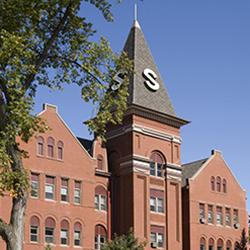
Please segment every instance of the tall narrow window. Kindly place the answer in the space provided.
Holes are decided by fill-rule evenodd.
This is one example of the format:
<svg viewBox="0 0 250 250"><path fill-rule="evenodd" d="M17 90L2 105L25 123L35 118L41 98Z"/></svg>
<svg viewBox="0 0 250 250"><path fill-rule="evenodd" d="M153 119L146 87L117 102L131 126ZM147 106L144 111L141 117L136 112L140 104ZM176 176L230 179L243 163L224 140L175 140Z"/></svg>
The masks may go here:
<svg viewBox="0 0 250 250"><path fill-rule="evenodd" d="M98 224L95 228L95 250L101 250L101 248L104 244L106 241L107 236L106 231L106 230L103 226L99 225Z"/></svg>
<svg viewBox="0 0 250 250"><path fill-rule="evenodd" d="M213 207L212 205L208 205L208 222L209 224L213 224L214 222Z"/></svg>
<svg viewBox="0 0 250 250"><path fill-rule="evenodd" d="M44 154L44 141L43 137L39 136L37 139L37 154L41 156L45 155Z"/></svg>
<svg viewBox="0 0 250 250"><path fill-rule="evenodd" d="M222 211L222 207L216 207L216 217L217 225L223 225Z"/></svg>
<svg viewBox="0 0 250 250"><path fill-rule="evenodd" d="M200 240L200 250L206 250L206 242L204 238L202 237Z"/></svg>
<svg viewBox="0 0 250 250"><path fill-rule="evenodd" d="M54 200L55 198L55 178L51 176L46 176L45 191L45 198L50 200Z"/></svg>
<svg viewBox="0 0 250 250"><path fill-rule="evenodd" d="M234 227L237 228L238 228L239 219L238 215L238 211L239 210L235 209L233 211L233 219Z"/></svg>
<svg viewBox="0 0 250 250"><path fill-rule="evenodd" d="M223 240L222 239L218 239L217 244L217 250L223 250Z"/></svg>
<svg viewBox="0 0 250 250"><path fill-rule="evenodd" d="M98 155L97 158L97 169L102 170L103 170L103 156L102 155Z"/></svg>
<svg viewBox="0 0 250 250"><path fill-rule="evenodd" d="M216 179L216 188L217 186L216 190L217 192L221 192L221 179L222 178L218 177Z"/></svg>
<svg viewBox="0 0 250 250"><path fill-rule="evenodd" d="M75 181L74 186L75 184L74 191L74 203L76 204L80 204L81 202L81 181Z"/></svg>
<svg viewBox="0 0 250 250"><path fill-rule="evenodd" d="M95 190L95 209L101 211L107 211L107 193L105 189L101 186L97 186Z"/></svg>
<svg viewBox="0 0 250 250"><path fill-rule="evenodd" d="M48 157L53 158L54 156L54 143L55 145L54 140L52 137L49 137L47 141L48 151Z"/></svg>
<svg viewBox="0 0 250 250"><path fill-rule="evenodd" d="M46 219L45 224L45 242L48 243L53 243L51 244L55 243L54 235L55 229L55 223L54 219L49 217L49 218Z"/></svg>
<svg viewBox="0 0 250 250"><path fill-rule="evenodd" d="M30 222L30 242L39 242L39 218L36 216L32 216Z"/></svg>
<svg viewBox="0 0 250 250"><path fill-rule="evenodd" d="M150 175L160 177L162 177L162 172L164 161L162 156L157 152L153 152L150 158Z"/></svg>
<svg viewBox="0 0 250 250"><path fill-rule="evenodd" d="M160 190L152 189L150 189L150 211L160 213L164 213L164 192Z"/></svg>
<svg viewBox="0 0 250 250"><path fill-rule="evenodd" d="M214 191L215 191L215 178L216 177L212 176L210 182L211 180L211 190Z"/></svg>
<svg viewBox="0 0 250 250"><path fill-rule="evenodd" d="M232 250L232 244L230 240L229 239L226 243L226 250Z"/></svg>
<svg viewBox="0 0 250 250"><path fill-rule="evenodd" d="M210 238L209 241L209 250L215 250L214 247L214 239Z"/></svg>
<svg viewBox="0 0 250 250"><path fill-rule="evenodd" d="M61 141L60 140L57 144L57 149L58 159L61 160L63 159L63 142Z"/></svg>
<svg viewBox="0 0 250 250"><path fill-rule="evenodd" d="M226 226L231 226L231 212L230 208L226 208L225 216L225 220Z"/></svg>
<svg viewBox="0 0 250 250"><path fill-rule="evenodd" d="M31 194L30 192L31 197L36 198L40 197L39 196L39 174L31 173Z"/></svg>
<svg viewBox="0 0 250 250"><path fill-rule="evenodd" d="M226 193L227 193L227 183L226 179L223 179L223 192Z"/></svg>
<svg viewBox="0 0 250 250"><path fill-rule="evenodd" d="M74 224L74 246L81 246L81 232L82 228L80 223L78 222Z"/></svg>
<svg viewBox="0 0 250 250"><path fill-rule="evenodd" d="M64 178L62 178L61 181L61 201L66 202L70 201L69 200L68 193L68 179Z"/></svg>
<svg viewBox="0 0 250 250"><path fill-rule="evenodd" d="M60 241L61 245L68 245L69 243L69 225L68 221L64 220L61 223Z"/></svg>
<svg viewBox="0 0 250 250"><path fill-rule="evenodd" d="M205 205L200 203L199 206L199 217L200 223L204 224L205 222Z"/></svg>
<svg viewBox="0 0 250 250"><path fill-rule="evenodd" d="M152 225L151 228L150 238L151 240L151 247L156 248L163 248L164 246L164 227L163 227Z"/></svg>

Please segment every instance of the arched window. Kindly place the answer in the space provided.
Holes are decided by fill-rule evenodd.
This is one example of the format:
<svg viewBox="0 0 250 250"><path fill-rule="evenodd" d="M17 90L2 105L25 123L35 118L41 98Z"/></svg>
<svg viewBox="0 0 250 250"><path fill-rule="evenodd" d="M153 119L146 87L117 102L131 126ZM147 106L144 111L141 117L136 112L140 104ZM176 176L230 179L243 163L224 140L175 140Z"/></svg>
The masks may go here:
<svg viewBox="0 0 250 250"><path fill-rule="evenodd" d="M150 175L155 176L162 177L162 170L164 162L163 158L161 154L157 152L153 152L151 155L150 160Z"/></svg>
<svg viewBox="0 0 250 250"><path fill-rule="evenodd" d="M103 170L103 156L102 155L98 155L97 158L97 169L102 170Z"/></svg>
<svg viewBox="0 0 250 250"><path fill-rule="evenodd" d="M81 234L82 228L81 223L77 222L74 224L74 246L81 246Z"/></svg>
<svg viewBox="0 0 250 250"><path fill-rule="evenodd" d="M206 250L206 240L202 237L200 240L200 250Z"/></svg>
<svg viewBox="0 0 250 250"><path fill-rule="evenodd" d="M232 250L232 244L230 240L229 239L226 243L226 250Z"/></svg>
<svg viewBox="0 0 250 250"><path fill-rule="evenodd" d="M239 242L237 242L239 241L235 242L234 246L234 250L239 250Z"/></svg>
<svg viewBox="0 0 250 250"><path fill-rule="evenodd" d="M226 179L223 179L223 192L226 193L227 193L227 183Z"/></svg>
<svg viewBox="0 0 250 250"><path fill-rule="evenodd" d="M97 186L95 189L95 209L99 210L100 211L107 211L107 192L104 187L100 186Z"/></svg>
<svg viewBox="0 0 250 250"><path fill-rule="evenodd" d="M107 237L106 229L101 225L96 225L95 230L95 250L100 250L103 245L106 241Z"/></svg>
<svg viewBox="0 0 250 250"><path fill-rule="evenodd" d="M63 146L64 146L62 141L60 141L57 143L57 147L58 159L61 160L63 159Z"/></svg>
<svg viewBox="0 0 250 250"><path fill-rule="evenodd" d="M216 179L216 191L221 192L221 179L222 178L218 177Z"/></svg>
<svg viewBox="0 0 250 250"><path fill-rule="evenodd" d="M36 216L32 216L30 220L30 242L39 242L39 230L40 222L38 217Z"/></svg>
<svg viewBox="0 0 250 250"><path fill-rule="evenodd" d="M63 220L62 222L61 220L61 225L60 240L60 244L63 245L68 245L69 243L69 224L67 220Z"/></svg>
<svg viewBox="0 0 250 250"><path fill-rule="evenodd" d="M44 141L43 137L39 136L37 139L37 154L41 156L45 155L44 154Z"/></svg>
<svg viewBox="0 0 250 250"><path fill-rule="evenodd" d="M211 180L211 190L214 191L215 191L215 178L216 177L212 176L210 182Z"/></svg>
<svg viewBox="0 0 250 250"><path fill-rule="evenodd" d="M54 156L54 143L55 145L54 140L52 137L49 137L47 141L48 151L48 157L53 158Z"/></svg>
<svg viewBox="0 0 250 250"><path fill-rule="evenodd" d="M214 250L214 239L210 238L209 241L209 250Z"/></svg>
<svg viewBox="0 0 250 250"><path fill-rule="evenodd" d="M223 240L222 239L218 239L217 242L217 250L223 250Z"/></svg>
<svg viewBox="0 0 250 250"><path fill-rule="evenodd" d="M45 222L45 242L48 243L55 243L55 237L54 239L55 233L55 228L56 224L54 219L50 217L48 217Z"/></svg>

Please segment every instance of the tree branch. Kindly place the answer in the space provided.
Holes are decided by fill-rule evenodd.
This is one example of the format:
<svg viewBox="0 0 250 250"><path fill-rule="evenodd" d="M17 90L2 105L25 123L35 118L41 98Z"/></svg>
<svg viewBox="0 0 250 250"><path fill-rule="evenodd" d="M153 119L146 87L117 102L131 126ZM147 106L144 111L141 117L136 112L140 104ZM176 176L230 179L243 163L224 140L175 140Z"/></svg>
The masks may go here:
<svg viewBox="0 0 250 250"><path fill-rule="evenodd" d="M50 37L45 45L43 50L41 54L39 56L35 64L34 71L35 69L35 73L30 74L24 84L24 89L27 90L30 86L35 77L36 74L42 64L47 57L48 55L48 53L51 47L58 36L60 31L61 31L69 15L70 15L71 9L73 2L71 1L69 1L69 3L66 9L62 18L52 33L51 37Z"/></svg>
<svg viewBox="0 0 250 250"><path fill-rule="evenodd" d="M7 241L10 233L11 232L10 227L9 225L0 218L0 235L3 239L3 240Z"/></svg>

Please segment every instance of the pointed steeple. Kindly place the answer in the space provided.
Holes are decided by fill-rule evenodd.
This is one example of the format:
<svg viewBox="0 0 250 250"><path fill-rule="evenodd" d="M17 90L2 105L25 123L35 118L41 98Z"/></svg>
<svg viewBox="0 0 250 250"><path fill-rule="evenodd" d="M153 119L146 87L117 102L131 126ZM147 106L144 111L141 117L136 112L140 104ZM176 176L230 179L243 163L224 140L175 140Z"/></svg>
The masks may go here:
<svg viewBox="0 0 250 250"><path fill-rule="evenodd" d="M134 63L134 68L135 74L131 77L129 85L129 91L128 108L135 106L141 109L159 113L164 116L165 115L177 118L173 107L163 81L161 77L158 69L155 63L150 50L148 46L141 28L137 20L135 20L128 37L124 47L124 51L128 54L128 56Z"/></svg>

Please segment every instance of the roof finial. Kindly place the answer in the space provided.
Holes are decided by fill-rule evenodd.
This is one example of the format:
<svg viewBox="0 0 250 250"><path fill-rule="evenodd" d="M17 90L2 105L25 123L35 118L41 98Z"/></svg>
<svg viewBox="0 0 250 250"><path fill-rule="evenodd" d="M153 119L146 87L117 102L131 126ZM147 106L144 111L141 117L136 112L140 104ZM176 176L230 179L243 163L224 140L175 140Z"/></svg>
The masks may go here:
<svg viewBox="0 0 250 250"><path fill-rule="evenodd" d="M137 3L135 3L134 10L134 21L137 21L138 16L138 12Z"/></svg>

